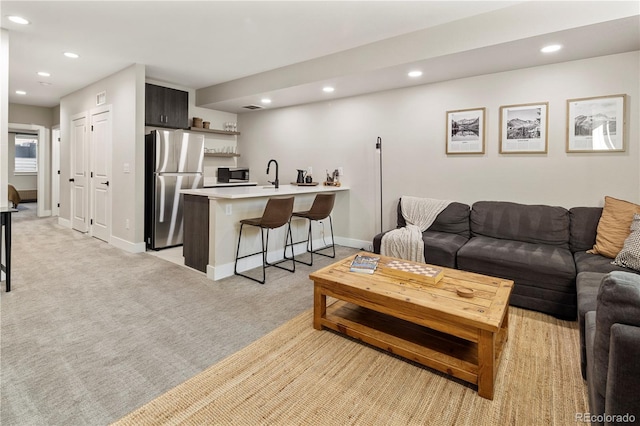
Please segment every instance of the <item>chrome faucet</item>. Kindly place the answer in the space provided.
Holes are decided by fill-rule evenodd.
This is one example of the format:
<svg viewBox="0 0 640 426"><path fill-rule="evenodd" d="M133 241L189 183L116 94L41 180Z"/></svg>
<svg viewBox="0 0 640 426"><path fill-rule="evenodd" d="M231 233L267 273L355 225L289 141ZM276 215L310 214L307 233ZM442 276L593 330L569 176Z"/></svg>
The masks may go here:
<svg viewBox="0 0 640 426"><path fill-rule="evenodd" d="M279 168L278 163L276 160L272 159L268 162L267 170L266 168L266 173L269 174L270 166L272 162L275 163L275 179L273 182L269 181L267 182L274 184L276 189L279 188Z"/></svg>

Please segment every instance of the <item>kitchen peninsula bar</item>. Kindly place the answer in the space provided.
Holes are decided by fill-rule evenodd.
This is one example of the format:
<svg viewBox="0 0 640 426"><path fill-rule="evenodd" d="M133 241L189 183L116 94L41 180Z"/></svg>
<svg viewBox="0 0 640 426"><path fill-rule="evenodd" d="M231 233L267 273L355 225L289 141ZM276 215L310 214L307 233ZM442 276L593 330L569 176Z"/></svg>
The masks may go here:
<svg viewBox="0 0 640 426"><path fill-rule="evenodd" d="M294 211L308 210L317 193L333 192L337 194L333 214L335 235L347 235L348 199L348 187L340 186L310 186L280 185L277 189L272 186L261 186L181 190L184 195L184 251L185 265L206 273L208 278L217 280L233 275L235 252L241 219L261 216L269 198L276 197L295 196ZM277 230L270 239L269 256L270 261L282 258L284 242L284 227ZM307 229L306 221L293 218L291 223L294 242L306 239ZM260 250L260 238L259 230L255 230L255 238L244 238L240 249L241 253L248 253ZM238 265L239 270L250 269L262 265L259 256L242 260ZM296 254L306 252L305 244L298 244L296 248ZM326 233L314 230L314 238L329 234L328 228ZM314 246L325 246L322 241L314 242ZM323 222L316 226L324 226Z"/></svg>

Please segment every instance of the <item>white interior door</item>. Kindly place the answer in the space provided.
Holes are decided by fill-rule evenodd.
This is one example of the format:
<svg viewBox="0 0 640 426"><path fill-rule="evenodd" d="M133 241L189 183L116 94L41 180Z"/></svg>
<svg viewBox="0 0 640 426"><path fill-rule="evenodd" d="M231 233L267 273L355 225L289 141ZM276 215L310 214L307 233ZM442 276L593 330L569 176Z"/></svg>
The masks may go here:
<svg viewBox="0 0 640 426"><path fill-rule="evenodd" d="M88 200L88 192L87 187L88 181L87 174L88 167L87 113L83 113L72 117L70 147L71 145L71 176L70 180L71 194L71 216L72 228L82 232L88 232L88 216L87 212Z"/></svg>
<svg viewBox="0 0 640 426"><path fill-rule="evenodd" d="M90 235L100 239L109 242L111 233L111 164L111 118L110 107L91 111L91 125L90 148L91 166L90 183L91 190Z"/></svg>

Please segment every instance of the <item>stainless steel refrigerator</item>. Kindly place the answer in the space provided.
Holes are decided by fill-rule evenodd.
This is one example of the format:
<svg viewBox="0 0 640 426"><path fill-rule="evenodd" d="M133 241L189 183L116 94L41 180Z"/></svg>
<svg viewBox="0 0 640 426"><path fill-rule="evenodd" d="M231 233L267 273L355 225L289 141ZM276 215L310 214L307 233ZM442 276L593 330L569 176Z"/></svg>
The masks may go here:
<svg viewBox="0 0 640 426"><path fill-rule="evenodd" d="M155 130L145 136L145 239L147 248L156 250L176 246L183 244L183 196L179 191L183 189L203 188L203 178L204 136L177 130Z"/></svg>

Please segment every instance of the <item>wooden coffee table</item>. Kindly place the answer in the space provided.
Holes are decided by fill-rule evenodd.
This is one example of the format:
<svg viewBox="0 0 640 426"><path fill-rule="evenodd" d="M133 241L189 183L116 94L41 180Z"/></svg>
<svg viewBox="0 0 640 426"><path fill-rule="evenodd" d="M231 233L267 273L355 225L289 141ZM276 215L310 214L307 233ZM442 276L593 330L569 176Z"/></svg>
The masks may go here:
<svg viewBox="0 0 640 426"><path fill-rule="evenodd" d="M314 328L320 330L325 327L476 385L480 396L493 400L495 378L503 346L508 338L508 304L513 281L443 267L444 276L437 284L430 284L418 274L411 278L400 277L394 269L384 266L395 258L381 256L377 269L372 275L350 272L349 268L354 255L309 274L314 283ZM475 290L473 298L460 297L456 292L459 287ZM327 307L327 295L339 300ZM380 256L361 251L365 255Z"/></svg>

